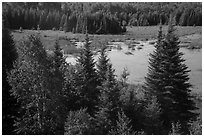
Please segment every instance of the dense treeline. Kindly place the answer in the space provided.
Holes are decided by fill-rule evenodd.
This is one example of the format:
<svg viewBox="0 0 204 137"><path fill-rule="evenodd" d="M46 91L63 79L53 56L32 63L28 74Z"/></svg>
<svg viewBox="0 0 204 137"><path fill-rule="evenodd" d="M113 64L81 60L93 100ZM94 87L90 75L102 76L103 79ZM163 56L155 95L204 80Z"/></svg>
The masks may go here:
<svg viewBox="0 0 204 137"><path fill-rule="evenodd" d="M3 63L5 73L3 81L7 83L3 85L3 95L7 95L13 100L8 100L7 96L3 96L3 134L78 134L113 135L158 134L201 134L201 119L195 112L196 108L191 95L187 65L183 64L182 53L179 52L178 39L174 34L174 27L170 22L167 35L162 35L162 30L160 29L157 42L155 46L156 50L151 55L149 62L149 71L146 78L146 82L144 86L131 85L127 83L129 73L125 68L120 79L116 79L112 65L107 57L106 46L103 46L100 51L100 55L96 63L94 60L94 56L91 49L87 33L84 47L77 59L76 65L72 65L66 62L61 50L57 39L55 44L53 54L48 54L45 49L38 35L31 35L23 40L15 47L8 29L3 32ZM5 53L16 54L19 56L9 56ZM6 67L9 62L10 66ZM9 103L10 107L6 108Z"/></svg>
<svg viewBox="0 0 204 137"><path fill-rule="evenodd" d="M115 34L124 32L126 31L125 27L126 25L135 26L144 26L157 25L162 19L162 24L168 24L169 16L173 11L173 17L176 25L187 26L202 26L202 3L137 3L51 3L36 2L32 3L26 2L23 3L3 3L3 7L6 12L4 13L7 19L9 24L9 28L14 29L18 29L22 27L26 29L36 29L38 28L43 30L52 29L58 29L66 31L64 32L70 31L76 33L85 33L86 26L88 29L88 33L106 34L109 33Z"/></svg>

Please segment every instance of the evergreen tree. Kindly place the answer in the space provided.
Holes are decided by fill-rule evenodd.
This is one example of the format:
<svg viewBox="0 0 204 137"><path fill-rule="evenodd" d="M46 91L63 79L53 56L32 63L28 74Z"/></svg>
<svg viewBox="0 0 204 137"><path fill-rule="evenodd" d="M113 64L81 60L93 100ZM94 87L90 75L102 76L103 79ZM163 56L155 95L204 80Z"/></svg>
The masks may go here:
<svg viewBox="0 0 204 137"><path fill-rule="evenodd" d="M119 99L120 97L120 90L119 90L117 82L115 78L114 71L112 68L112 66L109 62L106 74L106 80L105 80L100 88L101 97L102 99L100 103L101 105L105 105L100 107L105 108L107 108L107 112L109 116L108 115L108 119L110 119L112 127L116 125L117 115L118 111L119 113L120 103Z"/></svg>
<svg viewBox="0 0 204 137"><path fill-rule="evenodd" d="M63 58L63 54L60 47L59 42L59 40L57 40L55 41L54 50L54 58L53 56L54 62L53 62L55 67L56 68L54 69L59 71L59 69L62 64L64 60Z"/></svg>
<svg viewBox="0 0 204 137"><path fill-rule="evenodd" d="M63 27L64 32L68 32L68 16L66 16L65 21Z"/></svg>
<svg viewBox="0 0 204 137"><path fill-rule="evenodd" d="M95 134L102 135L107 135L111 128L111 122L109 112L110 114L110 109L109 109L110 107L108 102L106 101L108 101L108 97L106 92L102 92L99 98L100 99L100 103L98 104L100 104L98 108L98 112L95 115L95 126L94 124L95 130Z"/></svg>
<svg viewBox="0 0 204 137"><path fill-rule="evenodd" d="M54 25L54 21L52 17L53 16L52 12L49 12L46 18L46 23L45 21L46 25L46 29L49 29L47 30L52 29L53 25Z"/></svg>
<svg viewBox="0 0 204 137"><path fill-rule="evenodd" d="M179 46L178 37L174 33L174 28L170 19L168 31L167 35L166 35L164 41L161 37L160 32L159 35L158 40L155 52L154 52L150 56L149 62L150 66L149 65L148 73L146 79L146 83L147 91L151 94L157 97L158 101L161 106L161 112L162 110L161 118L164 122L164 126L167 131L166 134L168 134L168 132L171 128L171 121L175 122L180 121L181 123L181 128L184 134L188 134L188 121L194 118L195 114L191 111L195 110L195 106L190 93L190 89L191 85L188 82L189 78L188 73L189 71L187 66L182 62L186 61L182 58L183 53L179 52Z"/></svg>
<svg viewBox="0 0 204 137"><path fill-rule="evenodd" d="M98 82L98 78L95 67L95 64L92 51L91 52L90 45L88 35L87 33L86 36L84 48L81 53L78 59L77 60L77 64L78 64L80 69L79 69L77 73L78 81L77 88L79 93L81 97L81 105L87 108L88 113L93 114L94 111L98 102L98 98L99 92L97 89Z"/></svg>
<svg viewBox="0 0 204 137"><path fill-rule="evenodd" d="M39 27L37 27L43 30L45 29L46 16L45 12L41 12L39 16L40 16L39 23Z"/></svg>
<svg viewBox="0 0 204 137"><path fill-rule="evenodd" d="M9 29L6 28L7 24L7 22L5 18L5 16L3 16L2 37L2 134L15 134L14 131L14 125L13 127L14 121L18 115L18 111L19 105L18 107L17 101L11 94L9 91L11 88L8 82L7 78L8 74L13 67L13 64L15 60L16 60L18 56L14 41L10 32Z"/></svg>
<svg viewBox="0 0 204 137"><path fill-rule="evenodd" d="M97 68L97 72L99 77L100 82L102 82L106 80L106 75L108 68L109 59L107 57L106 52L107 46L103 46L100 51L100 56L98 60Z"/></svg>
<svg viewBox="0 0 204 137"><path fill-rule="evenodd" d="M101 134L108 134L108 133L112 127L112 126L116 124L117 117L117 113L119 108L119 91L118 87L114 74L114 70L113 70L108 58L107 59L106 50L105 52L106 48L104 45L101 50L100 55L97 66L98 70L98 74L100 82L99 87L98 87L100 91L99 104L98 108L99 110L96 114L96 133Z"/></svg>
<svg viewBox="0 0 204 137"><path fill-rule="evenodd" d="M52 108L54 113L57 118L57 128L55 133L58 134L64 134L64 122L66 118L68 109L68 105L66 103L68 97L66 95L70 93L69 88L65 88L65 70L67 66L66 65L65 60L61 51L60 45L58 40L56 40L54 47L54 54L51 60L52 61L51 72L50 82L51 88L50 88L52 96Z"/></svg>

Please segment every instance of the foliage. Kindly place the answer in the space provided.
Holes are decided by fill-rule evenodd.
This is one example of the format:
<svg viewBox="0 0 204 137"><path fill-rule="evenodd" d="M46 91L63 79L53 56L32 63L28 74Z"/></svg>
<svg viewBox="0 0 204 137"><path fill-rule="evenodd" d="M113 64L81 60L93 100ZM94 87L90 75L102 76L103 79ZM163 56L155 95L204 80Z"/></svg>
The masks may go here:
<svg viewBox="0 0 204 137"><path fill-rule="evenodd" d="M108 60L106 51L107 47L105 46L103 46L100 51L100 55L98 59L97 70L98 76L101 83L106 80L106 75L108 68L109 58Z"/></svg>
<svg viewBox="0 0 204 137"><path fill-rule="evenodd" d="M68 32L68 17L66 16L64 25L63 26L64 30L63 28L64 32Z"/></svg>
<svg viewBox="0 0 204 137"><path fill-rule="evenodd" d="M95 126L95 134L100 135L107 135L110 130L112 126L111 125L111 120L109 119L110 117L110 111L109 107L110 107L107 101L108 99L107 95L104 93L106 92L102 93L101 92L100 103L101 103L98 109L99 109L97 113L96 111L95 117L94 121L95 120L94 128Z"/></svg>
<svg viewBox="0 0 204 137"><path fill-rule="evenodd" d="M44 49L39 37L34 35L30 35L26 40L22 41L18 47L18 51L19 57L14 67L9 76L9 82L12 88L12 93L17 99L21 106L20 112L20 116L15 123L16 129L17 134L62 134L62 128L61 123L63 120L64 115L63 109L66 110L65 108L60 105L63 105L62 100L62 86L57 85L55 84L63 83L61 78L59 83L56 79L60 77L55 75L56 73L52 74L52 61L48 57Z"/></svg>
<svg viewBox="0 0 204 137"><path fill-rule="evenodd" d="M126 31L126 25L135 26L144 26L155 25L159 24L161 18L162 24L168 24L169 17L171 12L174 12L173 17L177 25L188 26L202 26L202 4L197 2L179 3L160 2L158 3L143 3L139 2L129 3L116 3L118 2L110 3L73 3L62 3L57 2L52 4L45 2L44 3L38 2L24 2L26 3L18 2L14 3L8 2L3 2L3 9L5 9L5 15L8 19L9 28L13 29L17 29L21 27L28 29L34 28L37 29L38 24L42 30L45 30L55 28L59 29L64 27L66 28L65 32L69 31L70 33L74 30L78 33L85 33L86 26L88 29L88 33L105 34L117 34L122 33Z"/></svg>
<svg viewBox="0 0 204 137"><path fill-rule="evenodd" d="M52 100L53 105L52 103L51 109L54 111L55 116L57 116L57 130L60 130L55 134L62 134L64 133L63 128L64 130L64 122L66 118L67 112L69 109L69 108L66 103L67 103L67 99L69 94L70 94L70 89L68 88L68 84L65 83L65 69L69 66L67 66L60 47L59 44L58 40L56 40L54 47L53 55L50 60L52 61L50 69L51 75L50 73L51 79L49 80L50 84L50 91L52 95L50 96Z"/></svg>
<svg viewBox="0 0 204 137"><path fill-rule="evenodd" d="M91 117L86 111L86 109L81 109L77 111L70 111L67 117L65 124L65 133L63 134L68 135L86 135L90 134L91 130L92 130L90 126L91 126Z"/></svg>
<svg viewBox="0 0 204 137"><path fill-rule="evenodd" d="M129 119L131 119L131 124L134 131L140 131L144 129L144 124L145 114L143 113L146 105L146 100L141 96L139 92L144 92L138 90L144 90L138 86L136 86L128 85L120 90L120 101L122 104L122 108L124 112Z"/></svg>
<svg viewBox="0 0 204 137"><path fill-rule="evenodd" d="M144 110L145 120L144 118L144 123L145 127L144 130L146 134L152 134L154 135L163 134L161 127L162 127L162 121L160 117L161 111L161 110L160 106L156 98L156 97L152 96L154 97L150 97L148 101L147 100L148 103Z"/></svg>
<svg viewBox="0 0 204 137"><path fill-rule="evenodd" d="M188 134L188 121L193 119L197 115L191 111L196 110L194 103L190 94L191 90L190 89L191 85L188 83L189 77L188 73L189 71L187 66L182 62L186 61L182 58L183 53L179 52L179 46L178 37L174 33L174 28L171 20L170 22L168 32L164 39L159 32L158 40L155 51L150 56L148 73L146 79L146 84L147 90L151 96L152 95L156 96L161 107L162 112L161 117L164 121L163 125L167 131L171 129L171 121L175 122L180 121L183 134Z"/></svg>
<svg viewBox="0 0 204 137"><path fill-rule="evenodd" d="M118 119L116 127L113 127L115 128L111 130L110 133L112 135L132 135L136 134L132 131L131 125L130 127L130 119L125 115L123 111L119 112L121 113L118 112Z"/></svg>
<svg viewBox="0 0 204 137"><path fill-rule="evenodd" d="M191 122L190 125L191 125L190 128L190 134L193 135L202 135L202 120L201 116L198 116L196 120Z"/></svg>
<svg viewBox="0 0 204 137"><path fill-rule="evenodd" d="M88 113L93 114L96 108L96 106L98 103L98 99L99 91L97 90L98 80L98 79L95 67L95 63L93 58L93 54L91 50L90 49L90 45L88 35L87 33L86 38L86 42L83 49L80 54L80 55L77 60L77 64L79 67L79 68L76 75L78 78L76 82L77 82L77 84L75 88L80 95L81 101L81 106L84 106L84 108L87 108Z"/></svg>
<svg viewBox="0 0 204 137"><path fill-rule="evenodd" d="M97 68L98 75L100 82L98 88L100 92L99 102L98 109L99 110L95 115L97 123L96 125L96 129L97 129L96 133L101 134L108 134L112 127L116 125L117 115L118 111L119 113L120 104L119 100L120 94L117 82L115 78L114 71L112 67L106 54L106 47L102 47L98 61Z"/></svg>
<svg viewBox="0 0 204 137"><path fill-rule="evenodd" d="M175 23L183 25L197 25L201 22L200 17L200 6L198 2L191 5L180 3L174 3L176 7L166 7L172 4L158 3L127 3L123 4L115 3L45 3L36 3L3 3L4 12L6 9L5 19L3 23L3 80L3 133L22 134L94 134L101 135L114 134L118 135L145 134L201 134L201 118L195 119L197 115L193 112L196 108L192 99L188 73L189 71L182 58L183 54L179 52L178 39L174 32L174 28L170 21L167 35L163 36L161 25L167 22L170 10L177 9L173 16ZM128 84L128 70L124 69L120 80L116 79L112 65L106 54L106 47L101 44L101 49L98 64L94 60L94 56L91 50L94 45L91 45L87 33L121 33L127 24L132 25L156 25L160 21L160 28L156 48L149 60L150 65L146 79L146 86ZM64 28L65 32L71 31L75 32L86 33L85 45L77 58L77 64L73 65L66 63L58 40L55 41L53 53L48 55L41 41L39 36L32 35L18 44L17 47L18 57L14 47L15 46L9 31L5 26L8 26L13 29L18 28L20 24L27 29L34 27L39 26L43 29L58 28ZM9 87L7 81L7 77L12 90L8 93ZM13 132L13 123L15 123L15 132ZM13 61L18 58L13 67ZM166 8L166 12L159 11ZM16 20L16 25L12 22ZM190 6L189 10L185 8ZM18 111L18 103L20 107Z"/></svg>
<svg viewBox="0 0 204 137"><path fill-rule="evenodd" d="M127 82L129 73L127 69L125 67L122 73L119 81L120 97L120 101L122 105L121 107L128 118L132 120L131 121L132 128L135 132L136 130L136 134L142 134L144 127L144 122L145 124L144 118L145 120L145 114L143 113L145 109L146 103L144 96L143 86L141 85L132 85L128 83Z"/></svg>
<svg viewBox="0 0 204 137"><path fill-rule="evenodd" d="M112 65L110 64L108 64L108 69L106 73L106 81L103 82L105 83L103 83L101 88L100 89L101 94L103 97L104 95L106 99L102 101L106 101L101 103L105 103L108 108L109 119L111 120L111 124L113 127L116 123L117 118L117 114L119 111L121 104L119 100L120 96L120 88L119 90L118 85L116 81L114 73L114 69L112 69Z"/></svg>
<svg viewBox="0 0 204 137"><path fill-rule="evenodd" d="M17 112L19 107L17 102L15 98L11 95L9 91L11 88L8 82L7 78L8 74L13 67L13 63L14 63L18 56L14 41L9 29L7 27L6 29L7 23L6 19L3 15L3 19L2 38L2 125L2 133L5 134L16 134L12 131L14 131L14 125L13 127L14 121L18 115L18 113Z"/></svg>
<svg viewBox="0 0 204 137"><path fill-rule="evenodd" d="M128 86L127 85L128 76L131 74L129 73L127 68L124 68L122 74L121 75L120 82L122 87Z"/></svg>

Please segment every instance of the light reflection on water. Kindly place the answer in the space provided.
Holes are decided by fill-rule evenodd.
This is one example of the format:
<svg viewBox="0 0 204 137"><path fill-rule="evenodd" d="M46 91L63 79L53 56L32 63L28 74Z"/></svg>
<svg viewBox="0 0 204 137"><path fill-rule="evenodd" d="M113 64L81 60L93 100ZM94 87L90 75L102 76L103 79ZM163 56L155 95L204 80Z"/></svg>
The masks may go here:
<svg viewBox="0 0 204 137"><path fill-rule="evenodd" d="M146 75L148 71L148 65L149 54L153 52L154 48L154 46L149 44L148 42L144 42L140 41L144 46L139 50L138 50L136 45L135 50L128 49L128 46L121 42L119 42L113 44L121 45L122 49L122 50L113 49L110 51L108 51L108 57L109 57L114 69L115 69L115 73L118 77L119 78L122 72L125 67L127 68L130 74L129 77L128 82L136 84L144 82L144 78ZM202 90L202 49L198 50L190 50L185 48L181 48L180 51L184 53L184 57L186 65L188 66L191 71L189 72L190 78L189 82L193 85L193 92L201 92ZM69 57L65 60L70 63L75 64L77 60L73 57ZM128 55L124 54L128 51L134 54L132 55ZM94 57L96 61L98 59L98 55Z"/></svg>

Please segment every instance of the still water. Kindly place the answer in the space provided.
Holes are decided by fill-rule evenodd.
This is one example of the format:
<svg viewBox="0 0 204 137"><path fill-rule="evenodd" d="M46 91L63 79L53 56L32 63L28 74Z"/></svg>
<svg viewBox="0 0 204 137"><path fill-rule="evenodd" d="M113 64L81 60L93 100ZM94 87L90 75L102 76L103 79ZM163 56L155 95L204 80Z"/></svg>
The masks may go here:
<svg viewBox="0 0 204 137"><path fill-rule="evenodd" d="M130 74L129 77L129 83L135 83L133 84L143 83L145 79L144 78L146 75L148 71L148 65L149 54L153 52L154 48L154 46L149 44L149 41L140 41L140 44L135 47L135 50L133 50L129 49L127 45L126 45L122 42L115 42L111 44L114 45L120 45L122 49L122 50L113 49L110 51L108 51L108 57L109 57L114 69L115 69L115 73L117 76L119 78L124 68L127 68ZM190 50L186 48L181 48L180 51L184 53L183 58L186 60L185 63L191 71L189 72L190 78L189 82L193 85L193 92L201 92L202 90L202 49L196 50ZM76 61L74 57L70 56L65 60L68 62L75 64ZM143 45L141 49L136 49L139 45ZM124 54L128 52L129 52L133 53L130 55ZM94 57L96 61L98 59L98 55Z"/></svg>

